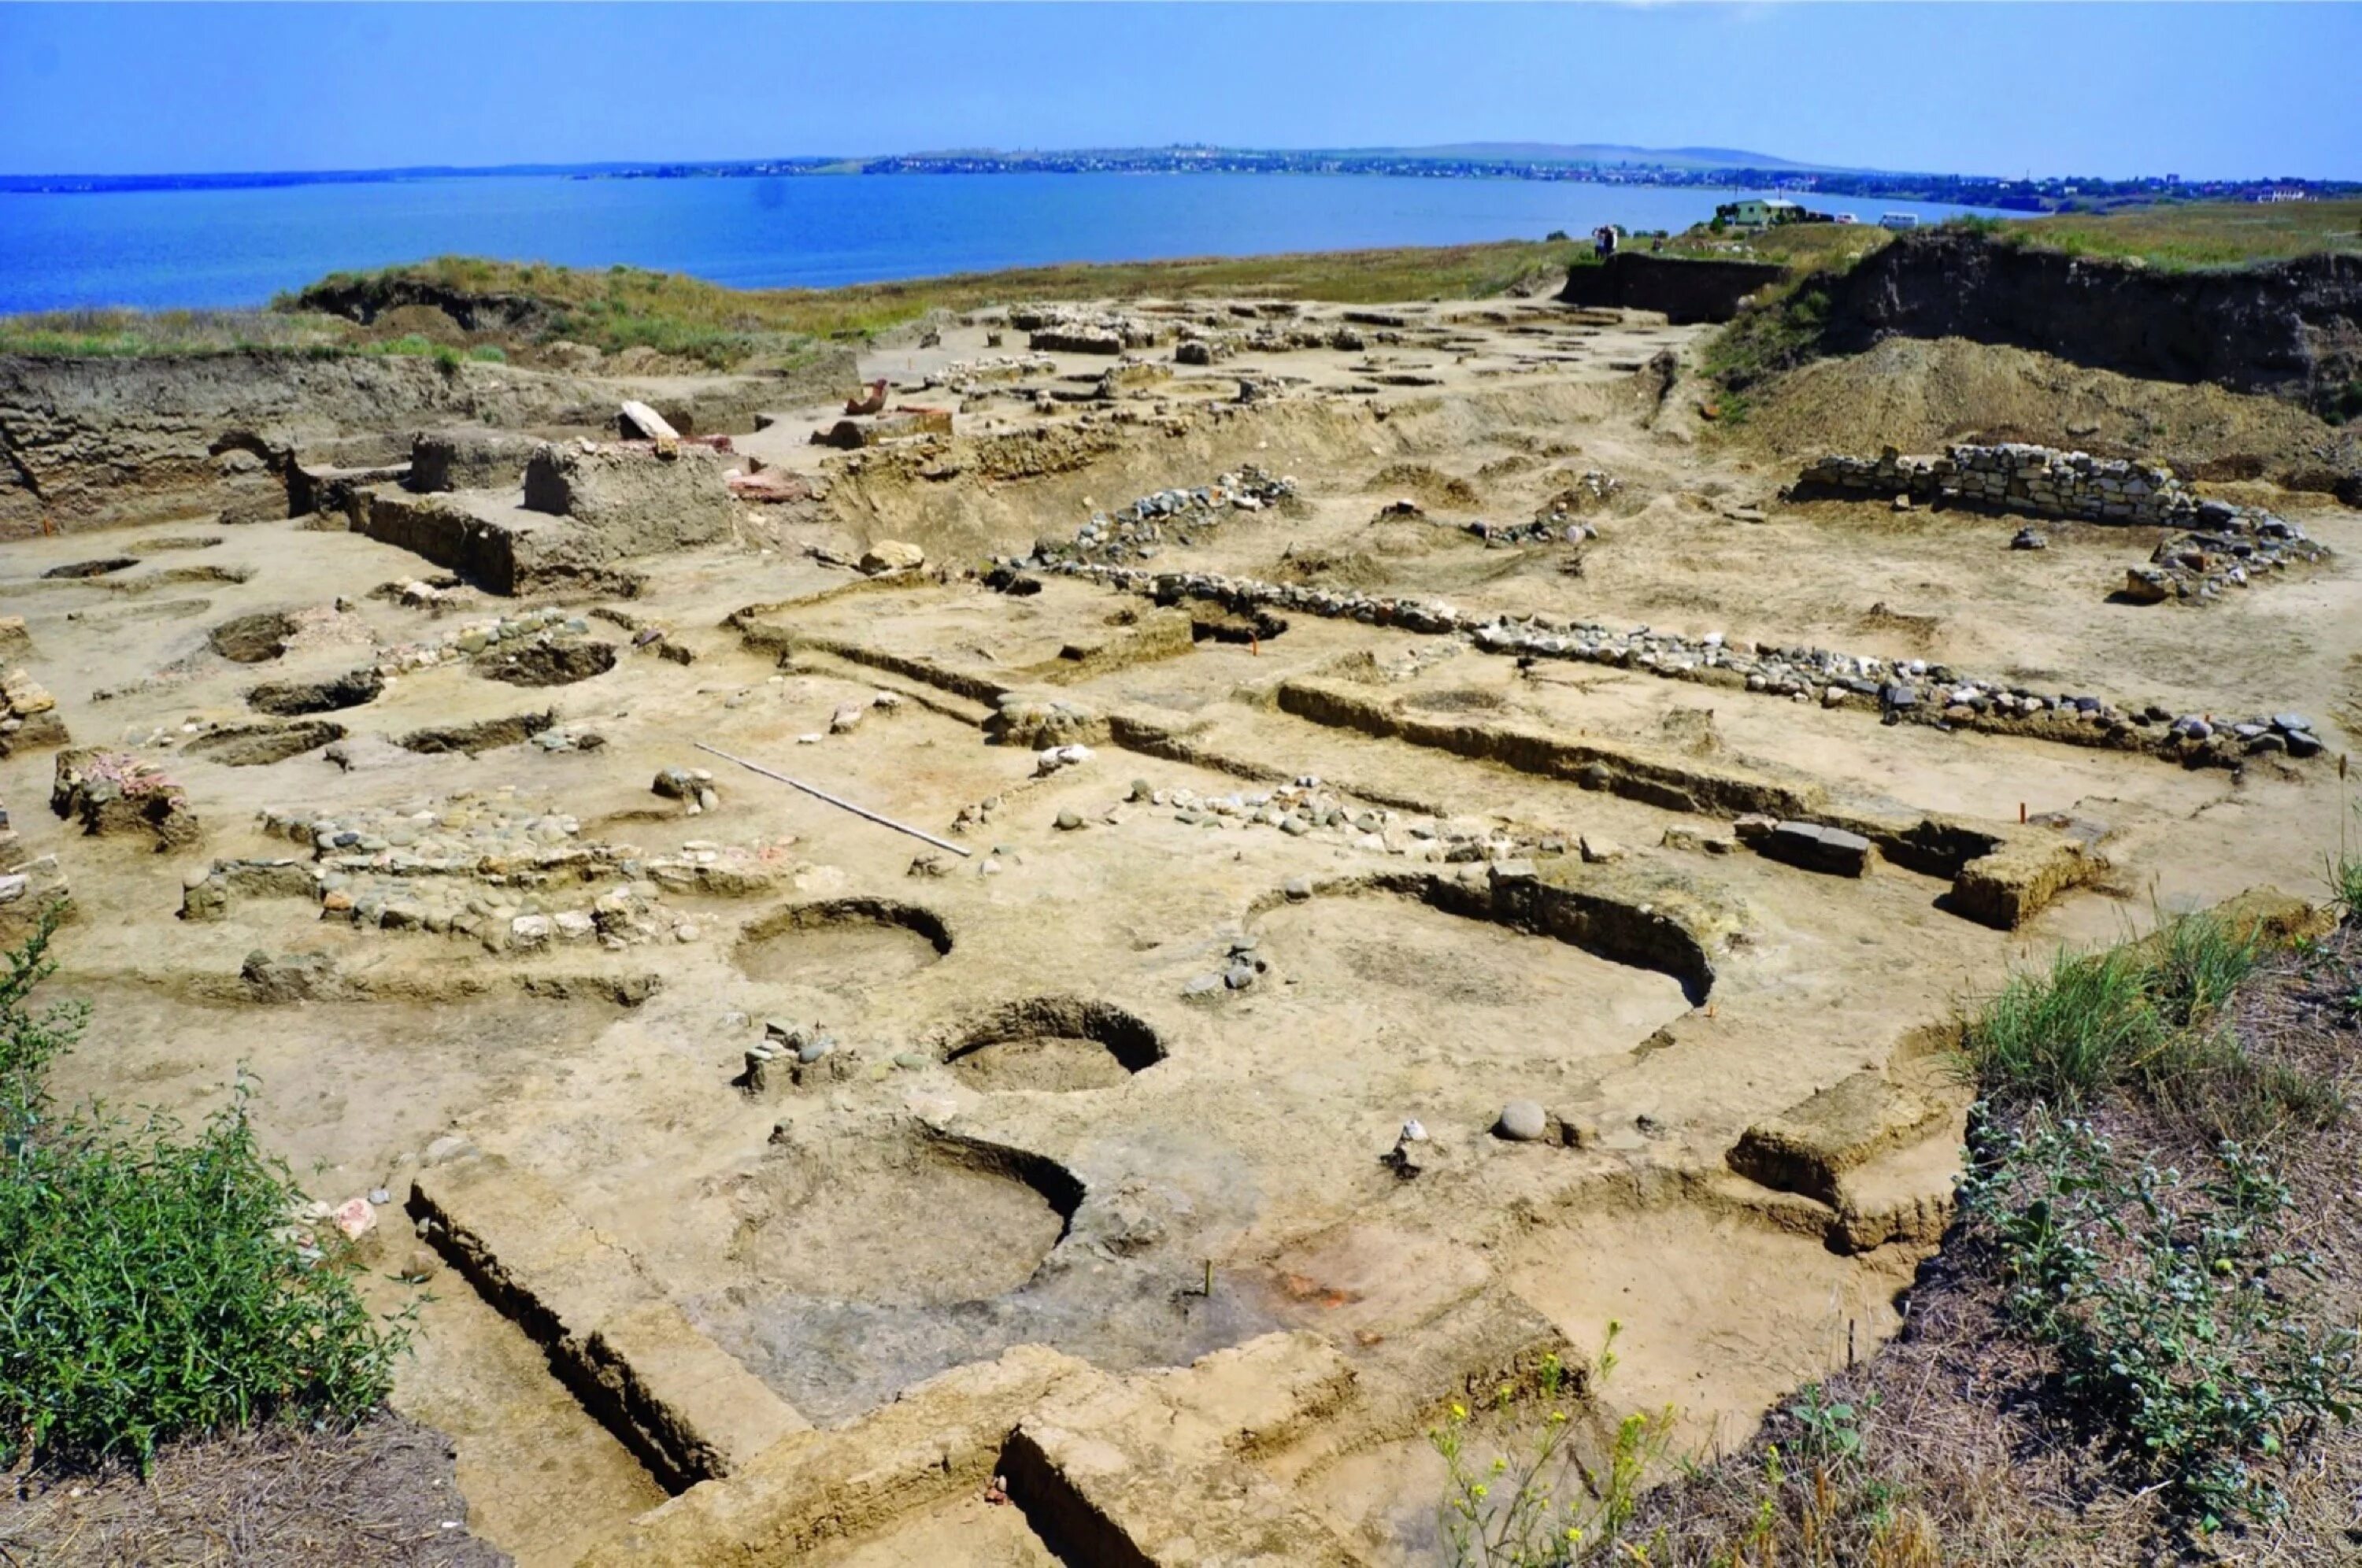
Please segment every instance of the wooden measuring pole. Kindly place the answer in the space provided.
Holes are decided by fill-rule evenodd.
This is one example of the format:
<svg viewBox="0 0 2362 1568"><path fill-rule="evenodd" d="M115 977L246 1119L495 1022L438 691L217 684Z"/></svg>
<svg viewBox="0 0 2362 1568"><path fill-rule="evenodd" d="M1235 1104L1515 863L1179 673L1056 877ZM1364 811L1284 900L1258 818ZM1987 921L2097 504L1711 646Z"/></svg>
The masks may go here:
<svg viewBox="0 0 2362 1568"><path fill-rule="evenodd" d="M857 816L919 839L930 845L965 858L970 857L972 851L867 809L814 786L725 752L701 742L694 742L697 748L811 795L817 799Z"/></svg>

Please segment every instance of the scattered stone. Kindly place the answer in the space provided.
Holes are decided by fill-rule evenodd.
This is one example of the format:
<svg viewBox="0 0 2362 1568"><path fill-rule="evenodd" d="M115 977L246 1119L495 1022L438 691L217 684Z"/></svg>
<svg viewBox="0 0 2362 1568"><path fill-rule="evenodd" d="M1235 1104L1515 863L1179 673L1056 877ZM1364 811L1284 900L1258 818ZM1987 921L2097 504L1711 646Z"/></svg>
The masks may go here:
<svg viewBox="0 0 2362 1568"><path fill-rule="evenodd" d="M858 569L864 575L877 576L890 573L914 571L924 566L924 551L916 545L902 541L882 540L872 544L858 559Z"/></svg>
<svg viewBox="0 0 2362 1568"><path fill-rule="evenodd" d="M1872 845L1868 838L1847 830L1804 822L1783 821L1760 838L1755 847L1767 856L1809 870L1857 878L1867 874L1871 865Z"/></svg>
<svg viewBox="0 0 2362 1568"><path fill-rule="evenodd" d="M1275 477L1251 464L1219 477L1211 485L1156 491L1138 499L1113 513L1096 512L1068 544L1043 542L1035 558L1044 561L1119 561L1130 558L1151 558L1166 544L1189 547L1205 540L1232 511L1258 512L1297 494L1292 478Z"/></svg>
<svg viewBox="0 0 2362 1568"><path fill-rule="evenodd" d="M1525 1143L1540 1142L1548 1132L1548 1118L1542 1107L1533 1100L1519 1099L1508 1102L1504 1108L1496 1125L1496 1134L1507 1141Z"/></svg>

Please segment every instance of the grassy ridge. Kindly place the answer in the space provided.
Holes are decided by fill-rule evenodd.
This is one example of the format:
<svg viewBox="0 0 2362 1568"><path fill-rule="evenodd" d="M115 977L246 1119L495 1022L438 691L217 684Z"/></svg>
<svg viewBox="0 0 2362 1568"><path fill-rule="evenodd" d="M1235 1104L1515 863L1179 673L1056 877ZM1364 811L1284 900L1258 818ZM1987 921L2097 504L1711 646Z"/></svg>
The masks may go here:
<svg viewBox="0 0 2362 1568"><path fill-rule="evenodd" d="M2362 200L2272 204L2199 204L2130 209L2105 215L2064 215L1997 226L1998 231L2022 244L2076 255L2137 259L2163 269L2184 270L2246 265L2325 252L2362 255Z"/></svg>
<svg viewBox="0 0 2362 1568"><path fill-rule="evenodd" d="M1485 297L1533 282L1554 282L1577 248L1567 242L1506 241L1481 245L1044 266L815 289L734 290L682 274L619 267L598 271L453 256L369 273L332 275L282 304L303 310L334 293L358 289L388 292L403 283L463 294L510 296L539 303L554 320L549 331L612 351L642 344L668 352L697 352L708 342L795 337L862 338L937 310L963 311L1018 301L1240 295L1364 304L1440 296Z"/></svg>
<svg viewBox="0 0 2362 1568"><path fill-rule="evenodd" d="M599 270L452 256L371 272L334 274L262 311L76 311L0 318L0 352L60 357L154 357L264 349L320 353L515 350L566 338L612 353L639 348L722 369L794 355L812 338L861 339L937 310L962 311L1014 302L1221 295L1276 297L1344 304L1371 304L1434 297L1482 298L1536 285L1552 286L1581 248L1564 241L1507 241L1483 244L1097 264L1075 263L816 289L734 290L682 274L619 267ZM449 294L504 297L535 325L423 342L414 312L395 313L405 319L367 326L318 308L325 300L373 293L391 299L403 285Z"/></svg>

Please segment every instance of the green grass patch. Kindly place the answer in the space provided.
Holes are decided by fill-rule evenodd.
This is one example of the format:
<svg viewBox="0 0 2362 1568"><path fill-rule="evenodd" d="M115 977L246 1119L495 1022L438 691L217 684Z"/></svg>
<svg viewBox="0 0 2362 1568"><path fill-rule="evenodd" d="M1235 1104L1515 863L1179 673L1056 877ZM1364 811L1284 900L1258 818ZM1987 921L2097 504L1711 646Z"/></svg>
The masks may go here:
<svg viewBox="0 0 2362 1568"><path fill-rule="evenodd" d="M2327 881L2334 900L2342 917L2349 922L2362 921L2362 856L2345 848L2327 862Z"/></svg>
<svg viewBox="0 0 2362 1568"><path fill-rule="evenodd" d="M348 323L308 312L186 310L146 312L119 308L38 313L0 317L0 354L44 358L169 358L199 357L260 350L341 352L353 332Z"/></svg>
<svg viewBox="0 0 2362 1568"><path fill-rule="evenodd" d="M1753 309L1739 315L1706 342L1700 355L1701 368L1730 394L1738 394L1811 359L1816 352L1830 305L1827 280L1818 274L1801 282L1773 288ZM1737 411L1726 402L1726 421Z"/></svg>
<svg viewBox="0 0 2362 1568"><path fill-rule="evenodd" d="M248 1118L249 1084L242 1076L229 1104L192 1134L160 1116L129 1125L90 1108L58 1109L43 1088L43 1069L73 1043L84 1021L77 1009L31 1010L30 996L49 972L47 927L8 957L0 979L0 1466L29 1458L86 1463L124 1457L146 1465L160 1442L270 1419L357 1419L383 1401L410 1329L406 1317L381 1320L359 1297L355 1264L332 1228L317 1242L295 1223L304 1197L284 1165L260 1150Z"/></svg>
<svg viewBox="0 0 2362 1568"><path fill-rule="evenodd" d="M2150 988L2150 967L2128 947L2091 955L2058 954L2048 969L2014 976L1967 1030L1970 1053L1981 1080L1991 1090L2079 1107L2103 1089L2129 1080L2154 1061L2162 1045L2165 1027Z"/></svg>
<svg viewBox="0 0 2362 1568"><path fill-rule="evenodd" d="M2240 267L2323 253L2362 255L2362 199L2276 204L2165 204L2098 215L2061 215L2004 225L2002 237L2009 242L2077 256L2133 260L2167 271L2187 271Z"/></svg>
<svg viewBox="0 0 2362 1568"><path fill-rule="evenodd" d="M2005 1100L2081 1111L2117 1090L2133 1090L2206 1139L2263 1140L2334 1124L2349 1108L2337 1086L2317 1076L2258 1057L2245 1047L2225 1019L2234 994L2264 958L2261 939L2209 912L2178 916L2141 941L2091 954L2058 953L2047 968L2017 974L1963 1029L1968 1054L1985 1093Z"/></svg>

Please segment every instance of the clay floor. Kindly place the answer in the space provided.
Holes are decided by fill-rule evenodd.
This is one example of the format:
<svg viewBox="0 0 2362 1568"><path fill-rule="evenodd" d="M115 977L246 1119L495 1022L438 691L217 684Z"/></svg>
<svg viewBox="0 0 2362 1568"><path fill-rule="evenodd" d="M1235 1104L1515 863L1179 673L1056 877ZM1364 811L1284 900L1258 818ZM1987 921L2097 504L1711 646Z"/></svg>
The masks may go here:
<svg viewBox="0 0 2362 1568"><path fill-rule="evenodd" d="M21 857L55 854L74 899L57 988L96 1008L59 1088L202 1115L242 1064L260 1078L259 1122L321 1199L389 1192L363 1246L386 1306L426 1294L396 1406L454 1438L470 1529L526 1562L1431 1562L1440 1473L1420 1435L1442 1406L1553 1350L1583 1366L1613 1320L1624 1359L1585 1419L1675 1405L1693 1452L1739 1442L1768 1404L1893 1331L1899 1295L1943 1231L1966 1094L1944 1052L1955 1010L2023 962L2263 883L2313 893L2345 809L2338 758L2362 692L2362 518L2287 496L2270 502L2340 552L2326 566L2197 608L2107 601L2154 538L2069 526L2045 553L2010 553L2003 518L1776 498L1792 473L1698 422L1694 391L1650 367L1696 330L1514 302L1409 305L1369 348L1247 352L1089 403L1057 400L1109 361L1066 355L958 396L924 380L989 354L981 320L867 359L904 400L960 409L953 442L842 453L806 444L835 409L783 409L738 452L824 481L820 503L746 510L739 542L654 560L635 600L567 602L543 639L613 645L612 667L565 685L512 686L459 659L397 673L372 700L319 713L342 740L250 767L188 749L261 681L317 681L546 599L377 593L437 571L404 550L301 520L233 526L193 516L0 550L0 594L77 745L121 746L169 770L204 829L194 846L82 835L45 810L52 753L0 757ZM1221 520L1150 565L1932 661L2177 711L2310 714L2329 752L2224 769L2032 737L1969 734L1600 664L1519 661L1453 638L1307 613L1271 626L1037 571L1038 593L997 592L975 572L1148 493L1252 465L1294 480L1297 498ZM1864 831L1879 846L1859 878L1783 864L1733 833L1751 800ZM1977 855L2023 852L2062 868L2010 930L1963 915L1952 885ZM573 743L421 753L379 739L548 710ZM1588 471L1616 481L1579 513L1597 537L1488 546L1463 525L1523 522ZM695 748L698 742L789 774L956 845L941 850ZM277 657L234 663L211 631L262 611L292 616ZM921 545L928 570L872 580L835 563L884 538ZM711 769L711 811L650 790L668 767ZM1010 443L1046 425L1066 456L1025 473ZM1909 854L1908 826L1933 818L1971 848ZM135 564L90 578L42 579L50 567L122 554ZM1496 1132L1510 1101L1541 1108L1540 1138ZM188 883L227 889L210 918L180 918ZM420 869L404 852L452 833L463 851ZM329 857L349 873L341 900L303 884ZM1090 753L1037 778L1044 746Z"/></svg>

